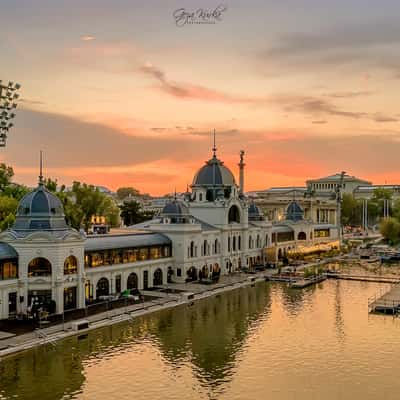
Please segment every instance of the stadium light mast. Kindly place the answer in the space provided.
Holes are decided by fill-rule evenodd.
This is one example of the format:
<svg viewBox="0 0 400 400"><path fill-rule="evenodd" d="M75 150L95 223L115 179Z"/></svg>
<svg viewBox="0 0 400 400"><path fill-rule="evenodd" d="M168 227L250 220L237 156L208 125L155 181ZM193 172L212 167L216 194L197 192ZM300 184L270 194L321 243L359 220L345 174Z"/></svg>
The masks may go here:
<svg viewBox="0 0 400 400"><path fill-rule="evenodd" d="M11 121L16 115L12 112L17 106L16 102L20 95L16 92L20 89L21 85L10 81L7 85L3 84L2 80L0 80L0 147L5 147L8 134L9 130L13 127L13 123Z"/></svg>

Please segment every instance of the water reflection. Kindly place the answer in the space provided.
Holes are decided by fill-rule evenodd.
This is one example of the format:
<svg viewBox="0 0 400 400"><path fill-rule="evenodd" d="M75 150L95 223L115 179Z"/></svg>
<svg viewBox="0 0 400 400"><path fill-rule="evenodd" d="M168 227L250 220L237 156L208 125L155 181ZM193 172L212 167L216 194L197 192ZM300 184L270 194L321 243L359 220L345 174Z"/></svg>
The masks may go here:
<svg viewBox="0 0 400 400"><path fill-rule="evenodd" d="M158 346L164 359L172 368L177 369L189 362L200 383L208 389L213 389L230 380L232 376L236 360L249 332L256 330L259 322L267 317L271 301L269 285L262 283L253 287L243 288L195 303L191 306L183 306L138 319L128 325L124 324L116 325L92 332L82 338L75 337L62 341L54 349L50 346L41 347L0 362L0 399L16 397L28 400L35 399L49 400L75 397L81 392L85 379L85 366L100 363L106 358L146 343Z"/></svg>
<svg viewBox="0 0 400 400"><path fill-rule="evenodd" d="M265 284L259 284L252 288L244 288L196 303L191 307L173 309L159 316L157 329L153 331L154 337L158 342L165 358L176 367L189 359L195 368L197 377L206 387L216 387L230 380L233 373L236 359L249 333L257 329L258 324L268 316L270 304L270 287Z"/></svg>

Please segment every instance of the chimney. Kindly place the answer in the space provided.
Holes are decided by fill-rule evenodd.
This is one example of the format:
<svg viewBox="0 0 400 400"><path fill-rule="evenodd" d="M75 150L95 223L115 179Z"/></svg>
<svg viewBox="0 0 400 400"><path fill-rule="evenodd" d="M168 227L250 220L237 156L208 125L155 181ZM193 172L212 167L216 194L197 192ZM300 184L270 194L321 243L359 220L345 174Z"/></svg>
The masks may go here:
<svg viewBox="0 0 400 400"><path fill-rule="evenodd" d="M240 157L239 170L240 173L239 178L239 194L242 195L244 194L244 169L245 165L244 160L244 154L245 154L244 150L241 150L240 153Z"/></svg>

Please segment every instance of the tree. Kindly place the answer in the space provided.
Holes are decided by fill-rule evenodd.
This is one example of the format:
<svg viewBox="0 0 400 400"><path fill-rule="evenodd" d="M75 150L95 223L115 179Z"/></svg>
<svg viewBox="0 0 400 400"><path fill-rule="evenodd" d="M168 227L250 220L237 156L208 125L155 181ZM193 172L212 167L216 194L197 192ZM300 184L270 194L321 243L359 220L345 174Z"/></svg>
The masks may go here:
<svg viewBox="0 0 400 400"><path fill-rule="evenodd" d="M359 225L361 221L361 208L362 206L360 201L355 199L353 195L348 193L343 193L341 209L341 216L343 225Z"/></svg>
<svg viewBox="0 0 400 400"><path fill-rule="evenodd" d="M4 163L0 163L0 190L5 190L3 189L11 184L12 177L14 176L14 172L12 167L8 166Z"/></svg>
<svg viewBox="0 0 400 400"><path fill-rule="evenodd" d="M5 230L14 223L15 219L15 215L17 210L18 204L18 200L12 197L2 195L0 198L0 229Z"/></svg>
<svg viewBox="0 0 400 400"><path fill-rule="evenodd" d="M400 223L397 219L393 218L389 218L385 220L383 220L380 224L380 232L386 241L387 240L390 244L394 244L397 243L400 239Z"/></svg>
<svg viewBox="0 0 400 400"><path fill-rule="evenodd" d="M53 180L50 178L45 178L44 181L44 186L50 191L55 193L57 190L57 186L58 184L57 179Z"/></svg>
<svg viewBox="0 0 400 400"><path fill-rule="evenodd" d="M139 196L140 194L139 190L136 189L132 187L120 187L122 188L118 188L116 194L117 192L117 197L119 200L123 200L128 197L131 196Z"/></svg>
<svg viewBox="0 0 400 400"><path fill-rule="evenodd" d="M128 226L143 222L150 219L154 216L154 212L147 211L143 211L141 206L139 202L132 200L134 201L125 202L119 207L121 211L121 218L123 219L124 225Z"/></svg>

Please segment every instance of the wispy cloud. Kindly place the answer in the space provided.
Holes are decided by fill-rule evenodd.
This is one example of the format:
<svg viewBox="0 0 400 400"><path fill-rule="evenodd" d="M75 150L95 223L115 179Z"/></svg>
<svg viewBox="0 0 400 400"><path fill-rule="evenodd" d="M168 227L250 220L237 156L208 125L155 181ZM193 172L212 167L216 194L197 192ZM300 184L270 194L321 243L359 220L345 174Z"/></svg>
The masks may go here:
<svg viewBox="0 0 400 400"><path fill-rule="evenodd" d="M90 35L83 35L79 38L83 41L92 41L96 39L94 36Z"/></svg>
<svg viewBox="0 0 400 400"><path fill-rule="evenodd" d="M258 104L266 101L266 99L244 96L230 94L225 92L195 84L173 81L168 79L164 71L150 63L146 63L139 68L141 72L153 78L158 81L158 89L174 97L184 99L191 99L216 102L231 103Z"/></svg>
<svg viewBox="0 0 400 400"><path fill-rule="evenodd" d="M361 111L349 111L339 107L331 101L324 98L309 96L300 96L291 95L287 96L276 96L275 101L281 104L284 110L288 112L296 112L311 116L311 117L326 116L342 117L354 119L359 119L363 118L375 121L376 122L397 122L397 118L384 114L380 112L372 113Z"/></svg>

